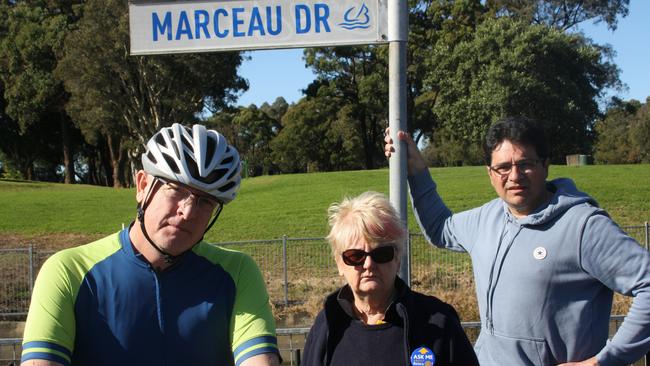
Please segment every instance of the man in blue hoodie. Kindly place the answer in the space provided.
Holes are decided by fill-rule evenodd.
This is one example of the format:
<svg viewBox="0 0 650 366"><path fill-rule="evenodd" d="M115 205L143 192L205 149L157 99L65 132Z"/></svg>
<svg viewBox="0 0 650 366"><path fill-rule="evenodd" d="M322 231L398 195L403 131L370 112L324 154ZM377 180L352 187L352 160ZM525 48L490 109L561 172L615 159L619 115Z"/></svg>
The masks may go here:
<svg viewBox="0 0 650 366"><path fill-rule="evenodd" d="M475 348L481 366L561 365L588 366L628 365L639 359L650 350L650 253L620 229L590 196L578 190L571 180L564 178L548 181L549 154L543 131L534 121L524 118L506 118L489 128L484 146L487 173L498 197L480 207L454 214L445 205L438 193L423 158L409 135L399 130L396 136L407 144L409 183L415 216L428 241L438 247L468 252L472 259L482 325ZM608 342L608 329L614 291L634 298L629 313L613 338ZM389 158L394 150L393 142L387 130L385 153Z"/></svg>

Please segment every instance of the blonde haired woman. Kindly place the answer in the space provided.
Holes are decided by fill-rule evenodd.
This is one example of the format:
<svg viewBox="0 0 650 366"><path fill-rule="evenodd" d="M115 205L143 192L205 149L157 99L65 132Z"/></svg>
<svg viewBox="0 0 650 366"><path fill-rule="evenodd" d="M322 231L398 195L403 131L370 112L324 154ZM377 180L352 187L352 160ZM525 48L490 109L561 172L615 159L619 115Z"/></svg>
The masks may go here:
<svg viewBox="0 0 650 366"><path fill-rule="evenodd" d="M331 246L339 274L345 278L347 284L328 296L309 333L305 347L303 365L308 366L330 365L337 366L371 365L375 366L426 365L478 365L473 349L461 327L458 316L453 307L436 298L412 291L397 275L406 232L404 225L385 196L376 192L365 192L357 197L345 198L342 202L332 204L329 209L329 222L331 229L327 238Z"/></svg>

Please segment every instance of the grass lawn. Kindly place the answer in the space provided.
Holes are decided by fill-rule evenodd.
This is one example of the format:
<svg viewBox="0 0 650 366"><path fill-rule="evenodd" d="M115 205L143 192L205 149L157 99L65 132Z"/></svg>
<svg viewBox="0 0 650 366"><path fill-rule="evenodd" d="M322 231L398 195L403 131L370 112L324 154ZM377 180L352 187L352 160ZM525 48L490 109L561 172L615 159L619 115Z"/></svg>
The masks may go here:
<svg viewBox="0 0 650 366"><path fill-rule="evenodd" d="M206 238L214 242L278 238L284 235L291 237L321 237L326 235L327 229L326 211L329 204L347 195L356 195L368 189L388 193L388 169L377 170L266 176L244 179L237 199L225 208L220 218ZM24 237L56 235L76 235L98 237L119 230L123 224L128 224L135 215L135 189L116 189L104 187L0 180L0 233ZM593 195L620 225L640 225L650 219L650 165L600 165L575 167L551 166L550 178L569 177L575 180L579 188ZM475 207L495 197L484 167L431 168L441 195L452 210L457 211ZM419 231L409 207L409 228L415 232Z"/></svg>

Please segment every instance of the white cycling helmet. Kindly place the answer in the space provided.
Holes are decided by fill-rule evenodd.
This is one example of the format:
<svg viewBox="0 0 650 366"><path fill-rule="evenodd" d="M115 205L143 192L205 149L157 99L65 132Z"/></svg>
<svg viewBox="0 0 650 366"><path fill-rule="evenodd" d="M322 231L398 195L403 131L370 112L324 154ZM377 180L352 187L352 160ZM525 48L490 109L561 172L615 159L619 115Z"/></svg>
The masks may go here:
<svg viewBox="0 0 650 366"><path fill-rule="evenodd" d="M215 130L209 130L203 125L196 124L190 129L175 122L171 127L163 128L147 141L147 150L142 155L142 162L144 170L149 174L181 183L210 194L222 203L228 203L235 198L240 185L241 164L239 155L236 149L227 143L225 137Z"/></svg>

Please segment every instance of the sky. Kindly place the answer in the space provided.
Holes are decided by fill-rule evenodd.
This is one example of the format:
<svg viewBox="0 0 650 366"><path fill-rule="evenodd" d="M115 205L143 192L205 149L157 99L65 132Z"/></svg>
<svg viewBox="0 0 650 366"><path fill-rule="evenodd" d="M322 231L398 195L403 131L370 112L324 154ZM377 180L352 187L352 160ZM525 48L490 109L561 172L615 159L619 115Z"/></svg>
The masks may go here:
<svg viewBox="0 0 650 366"><path fill-rule="evenodd" d="M598 44L610 44L615 52L614 63L620 68L620 78L627 87L624 91L611 94L625 100L634 99L644 102L650 95L650 24L650 0L630 0L629 15L624 18L619 18L618 26L615 31L610 31L604 23L594 25L590 20L579 25L579 29ZM249 81L249 89L239 97L238 104L242 106L253 104L259 106L266 102L270 104L280 95L289 103L297 102L302 96L301 90L306 88L315 77L311 69L305 67L303 56L303 49L286 49L284 50L268 50L247 52L251 59L243 62L239 70L240 75Z"/></svg>

